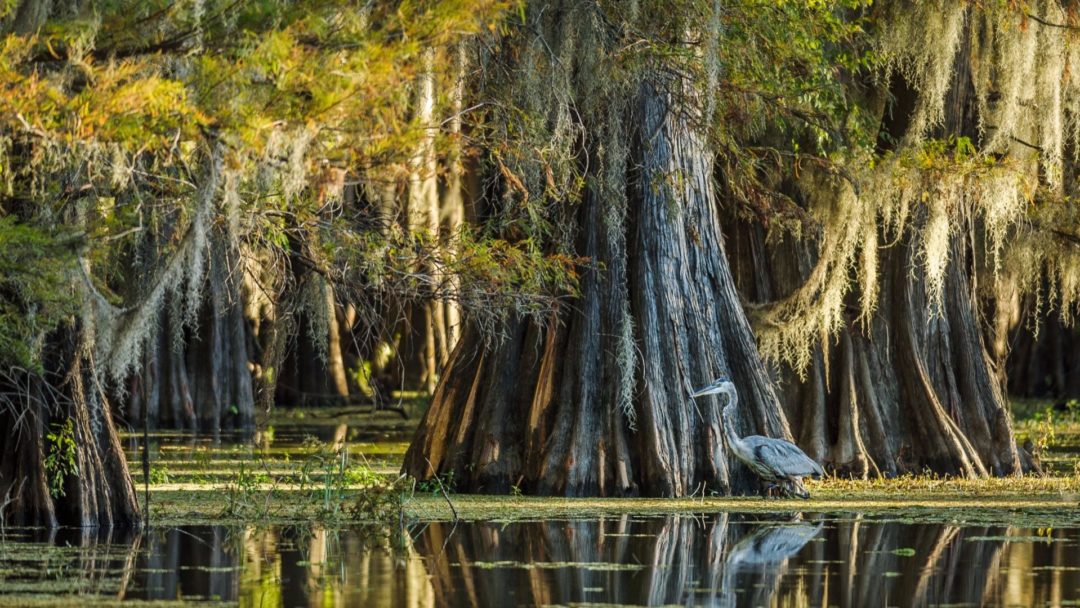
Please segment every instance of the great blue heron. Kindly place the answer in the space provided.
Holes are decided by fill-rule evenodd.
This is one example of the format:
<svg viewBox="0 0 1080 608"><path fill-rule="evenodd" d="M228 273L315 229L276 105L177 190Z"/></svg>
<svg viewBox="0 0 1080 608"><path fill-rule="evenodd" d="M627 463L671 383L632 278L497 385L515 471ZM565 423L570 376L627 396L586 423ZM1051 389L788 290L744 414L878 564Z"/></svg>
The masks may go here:
<svg viewBox="0 0 1080 608"><path fill-rule="evenodd" d="M820 477L825 473L820 465L806 455L800 448L788 441L756 435L740 438L736 432L732 416L737 403L737 392L735 386L725 374L711 384L691 393L691 398L720 393L728 396L728 403L723 407L721 415L723 430L728 445L737 458L770 485L766 488L766 492L777 487L786 495L792 495L809 499L809 493L802 482L802 478L808 476Z"/></svg>

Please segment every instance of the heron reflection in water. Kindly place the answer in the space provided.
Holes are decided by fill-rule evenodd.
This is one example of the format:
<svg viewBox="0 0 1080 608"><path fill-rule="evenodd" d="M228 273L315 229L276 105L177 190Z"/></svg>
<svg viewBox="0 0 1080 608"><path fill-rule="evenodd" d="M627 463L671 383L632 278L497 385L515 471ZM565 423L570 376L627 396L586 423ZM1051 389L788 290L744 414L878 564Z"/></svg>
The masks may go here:
<svg viewBox="0 0 1080 608"><path fill-rule="evenodd" d="M823 525L820 521L815 524L800 521L796 523L761 527L739 541L731 550L726 560L726 568L737 570L752 566L761 566L781 563L797 554L810 540L817 536Z"/></svg>
<svg viewBox="0 0 1080 608"><path fill-rule="evenodd" d="M775 596L780 580L786 571L787 561L796 555L813 539L818 535L823 526L821 521L814 524L801 521L801 515L796 515L792 524L762 525L738 541L730 550L725 558L720 587L720 596L707 604L716 606L757 605L768 605ZM753 597L751 602L736 602L737 578L738 574L757 574L761 578L751 586L743 587L750 590Z"/></svg>

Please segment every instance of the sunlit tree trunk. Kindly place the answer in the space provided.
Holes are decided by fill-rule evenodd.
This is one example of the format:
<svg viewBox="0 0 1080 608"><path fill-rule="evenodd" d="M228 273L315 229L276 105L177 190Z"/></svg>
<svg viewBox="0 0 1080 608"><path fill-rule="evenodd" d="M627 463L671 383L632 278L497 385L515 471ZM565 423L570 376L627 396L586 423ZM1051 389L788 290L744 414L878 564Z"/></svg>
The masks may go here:
<svg viewBox="0 0 1080 608"><path fill-rule="evenodd" d="M416 123L424 130L424 134L410 163L409 194L407 213L409 231L413 233L423 233L435 243L440 240L440 205L438 189L435 138L438 129L434 122L435 98L435 76L432 69L434 59L432 50L427 50L424 55L421 70L416 83ZM423 380L429 394L433 394L438 378L440 363L448 358L448 339L445 309L442 301L435 299L424 305L423 318ZM438 283L438 273L433 279Z"/></svg>
<svg viewBox="0 0 1080 608"><path fill-rule="evenodd" d="M331 381L331 385L335 393L345 399L349 398L349 388L342 341L342 337L345 333L339 319L338 308L332 285L328 281L324 287L325 297L325 304L327 311L327 366Z"/></svg>
<svg viewBox="0 0 1080 608"><path fill-rule="evenodd" d="M467 62L465 44L458 44L456 51L457 56L455 60L456 79L451 94L450 113L447 129L450 139L447 161L447 172L445 192L442 199L442 213L445 219L447 237L451 239L457 237L465 222L465 198L462 132L462 118L466 79ZM454 300L448 300L444 302L446 333L446 349L440 362L444 368L448 362L450 353L460 337L462 320L460 308ZM452 292L458 288L459 281L451 275L448 279L448 289Z"/></svg>
<svg viewBox="0 0 1080 608"><path fill-rule="evenodd" d="M577 253L597 262L583 273L579 297L546 326L515 320L489 349L478 329L467 326L409 451L402 470L418 478L452 474L459 491L505 493L513 487L544 495L636 495L684 496L697 492L744 492L756 489L756 480L727 456L722 443L718 400L704 399L695 405L687 397L687 387L710 381L723 371L731 373L740 389L740 408L736 415L741 432L791 436L735 291L720 237L711 155L678 100L670 88L683 86L658 75L656 81L643 83L619 120L636 133L626 178L629 206L623 214L609 212L604 194L588 188L577 214ZM605 134L593 133L590 141L599 141Z"/></svg>

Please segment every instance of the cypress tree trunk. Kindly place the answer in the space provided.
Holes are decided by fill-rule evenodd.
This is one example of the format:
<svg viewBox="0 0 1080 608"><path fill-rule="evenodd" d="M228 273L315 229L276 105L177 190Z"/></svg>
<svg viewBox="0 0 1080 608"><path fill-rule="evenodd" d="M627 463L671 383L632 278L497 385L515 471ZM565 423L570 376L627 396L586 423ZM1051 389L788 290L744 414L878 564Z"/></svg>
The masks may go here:
<svg viewBox="0 0 1080 608"><path fill-rule="evenodd" d="M787 368L781 374L789 415L800 424L799 442L806 452L840 474L862 476L875 472L885 475L930 470L942 474L972 476L1020 473L1020 462L1000 379L983 334L974 274L979 267L977 241L971 234L951 234L941 308L934 307L923 271L919 238L927 219L926 206L915 209L899 240L879 235L879 242L896 241L879 254L879 307L866 327L856 321L857 302L849 303L849 322L836 341L817 351L804 380ZM789 295L811 274L813 262L804 245L788 241L766 245L762 230L742 225L733 231L736 244L733 260L741 289L749 299L762 302ZM970 37L964 36L955 60L953 83L945 103L945 121L935 137L968 136L975 142L977 121L970 67ZM893 84L894 112L885 116L881 126L884 141L900 141L905 137L916 92L899 78Z"/></svg>
<svg viewBox="0 0 1080 608"><path fill-rule="evenodd" d="M445 218L447 235L452 239L458 236L465 221L465 194L462 134L462 119L461 115L464 110L464 96L468 63L464 44L459 44L456 49L456 56L454 64L455 81L450 93L450 109L451 115L448 119L447 131L450 141L446 164L446 181L441 200L442 214ZM445 308L446 344L445 356L439 362L444 369L448 361L450 352L456 344L461 330L461 313L459 305L450 299L443 303ZM455 290L460 282L452 275L448 277L450 291Z"/></svg>
<svg viewBox="0 0 1080 608"><path fill-rule="evenodd" d="M467 329L451 359L404 462L403 471L420 479L452 475L458 491L504 493L513 486L544 495L623 495L683 496L702 491L744 492L755 488L755 480L737 464L734 476L722 443L718 403L710 398L695 405L686 397L688 387L712 380L721 370L730 372L741 391L740 408L736 415L741 432L790 437L787 425L740 305L721 244L710 155L670 93L657 83L643 83L625 121L639 134L634 144L637 169L630 177L629 209L624 219L607 211L597 191L588 190L578 213L578 253L598 262L583 273L580 298L543 328L519 319L508 326L503 340L487 350L476 328Z"/></svg>
<svg viewBox="0 0 1080 608"><path fill-rule="evenodd" d="M1041 319L1035 319L1037 304L1034 296L1027 296L1023 302L1024 313L1011 320L1005 318L998 328L1005 334L1010 350L1005 350L1009 392L1018 396L1055 399L1061 401L1080 398L1080 331L1075 327L1064 322L1059 311L1044 312ZM1003 315L998 314L999 321Z"/></svg>
<svg viewBox="0 0 1080 608"><path fill-rule="evenodd" d="M210 246L212 254L198 311L198 323L188 330L182 327L183 308L174 295L158 314L159 321L154 325L155 337L146 347L142 368L132 375L128 393L120 402L128 424L141 427L144 408L151 428L187 429L213 433L225 429L250 428L254 423L254 389L249 364L254 360L249 351L248 323L244 311L243 295L239 285L238 254L222 235L214 235Z"/></svg>
<svg viewBox="0 0 1080 608"><path fill-rule="evenodd" d="M440 234L441 214L437 175L438 169L435 142L438 127L435 123L435 76L432 71L434 59L433 51L429 49L423 53L421 70L416 79L414 96L415 120L425 131L409 163L408 196L405 227L410 234L425 234L434 242L439 242ZM425 303L422 312L412 311L410 318L417 320L420 356L421 379L428 393L433 395L440 370L448 359L449 347L445 308L442 301L437 299ZM434 280L438 282L438 269L429 269L434 275Z"/></svg>
<svg viewBox="0 0 1080 608"><path fill-rule="evenodd" d="M276 401L290 405L312 406L339 405L349 401L350 391L347 376L342 336L350 335L338 318L337 305L332 286L321 277L310 272L297 277L298 283L311 282L301 287L302 310L297 314L299 318L296 334L284 355L281 374L276 384Z"/></svg>
<svg viewBox="0 0 1080 608"><path fill-rule="evenodd" d="M94 371L94 363L75 326L56 330L49 338L45 357L46 367L42 376L24 375L18 386L5 386L4 390L17 391L25 402L16 407L8 402L0 411L0 448L6 456L0 466L0 502L5 505L0 511L5 525L106 527L139 525L141 516L131 478L108 403ZM73 445L46 438L49 433L73 440ZM48 467L46 463L51 454L59 466Z"/></svg>
<svg viewBox="0 0 1080 608"><path fill-rule="evenodd" d="M953 241L941 315L932 315L916 247L910 236L881 254L879 308L866 329L853 318L824 354L819 347L804 381L787 367L780 374L787 411L800 428L799 445L813 457L823 461L840 474L858 476L870 474L892 475L929 469L939 473L967 475L1008 474L1020 471L1008 413L998 376L983 339L968 269L970 252L958 238ZM768 245L750 230L741 230L740 246L756 251L752 256L741 251L732 258L740 277L748 276L747 267L754 267L758 276L773 279L767 289L756 289L742 278L740 286L752 301L770 292L782 297L793 288L784 278L791 274L792 243Z"/></svg>
<svg viewBox="0 0 1080 608"><path fill-rule="evenodd" d="M713 179L713 164L704 143L663 94L646 84L640 96L641 174L636 182L640 200L631 288L633 307L643 361L645 435L665 449L645 450L644 457L661 456L652 468L666 479L673 477L685 482L671 493L678 495L695 491L698 480L727 487L719 418L719 400L713 397L696 412L685 396L687 386L704 383L723 370L729 371L740 392L739 430L742 435L757 434L790 439L790 431L738 298L722 244ZM747 480L737 484L740 491L748 488Z"/></svg>
<svg viewBox="0 0 1080 608"><path fill-rule="evenodd" d="M213 432L226 428L250 428L254 423L254 399L251 376L248 366L250 359L247 348L247 325L243 312L243 304L238 280L230 278L238 261L235 251L219 237L211 246L213 257L208 273L206 291L200 313L200 320L187 345L187 368L190 372L192 395L199 430Z"/></svg>

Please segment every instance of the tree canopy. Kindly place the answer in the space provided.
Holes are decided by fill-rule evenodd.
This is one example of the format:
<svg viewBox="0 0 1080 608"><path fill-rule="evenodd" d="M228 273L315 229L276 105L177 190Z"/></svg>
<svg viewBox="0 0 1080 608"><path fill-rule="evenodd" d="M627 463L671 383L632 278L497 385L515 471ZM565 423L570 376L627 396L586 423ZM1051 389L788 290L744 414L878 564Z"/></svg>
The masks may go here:
<svg viewBox="0 0 1080 608"><path fill-rule="evenodd" d="M1009 436L994 358L983 342L1019 314L1013 303L1025 292L1069 322L1080 298L1080 224L1076 210L1080 139L1080 13L1064 0L734 0L549 0L258 0L0 0L0 369L5 403L17 410L26 379L71 388L70 367L89 373L85 391L125 398L138 391L153 353L233 344L246 394L249 368L269 403L289 352L298 360L304 333L343 394L351 383L371 392L386 353L424 360L416 378L441 400L476 400L442 373L525 379L517 402L534 407L530 425L551 414L546 404L593 403L587 390L552 396L555 372L527 347L594 361L607 387L598 399L622 417L608 424L636 433L641 412L679 411L691 437L698 431L680 390L653 394L663 377L686 381L710 367L735 370L736 381L753 386L743 426L794 437L792 428L888 428L889 420L859 419L859 408L918 392L962 472L1011 471L1015 446L990 459L977 438ZM874 379L856 381L855 350L882 347L900 330L916 375L830 405L831 426L777 397L776 387L826 394L840 364L850 387ZM510 362L464 362L450 356L457 343ZM956 404L971 396L987 407L977 417L956 413ZM600 333L596 343L563 336L567 326ZM937 356L962 372L934 368L937 348L966 353ZM643 322L685 324L670 337ZM882 375L900 378L902 364L885 360ZM926 307L926 328L915 328L912 310ZM76 350L60 348L58 336L75 337ZM684 274L703 272L702 289ZM212 323L234 312L229 329Z"/></svg>

